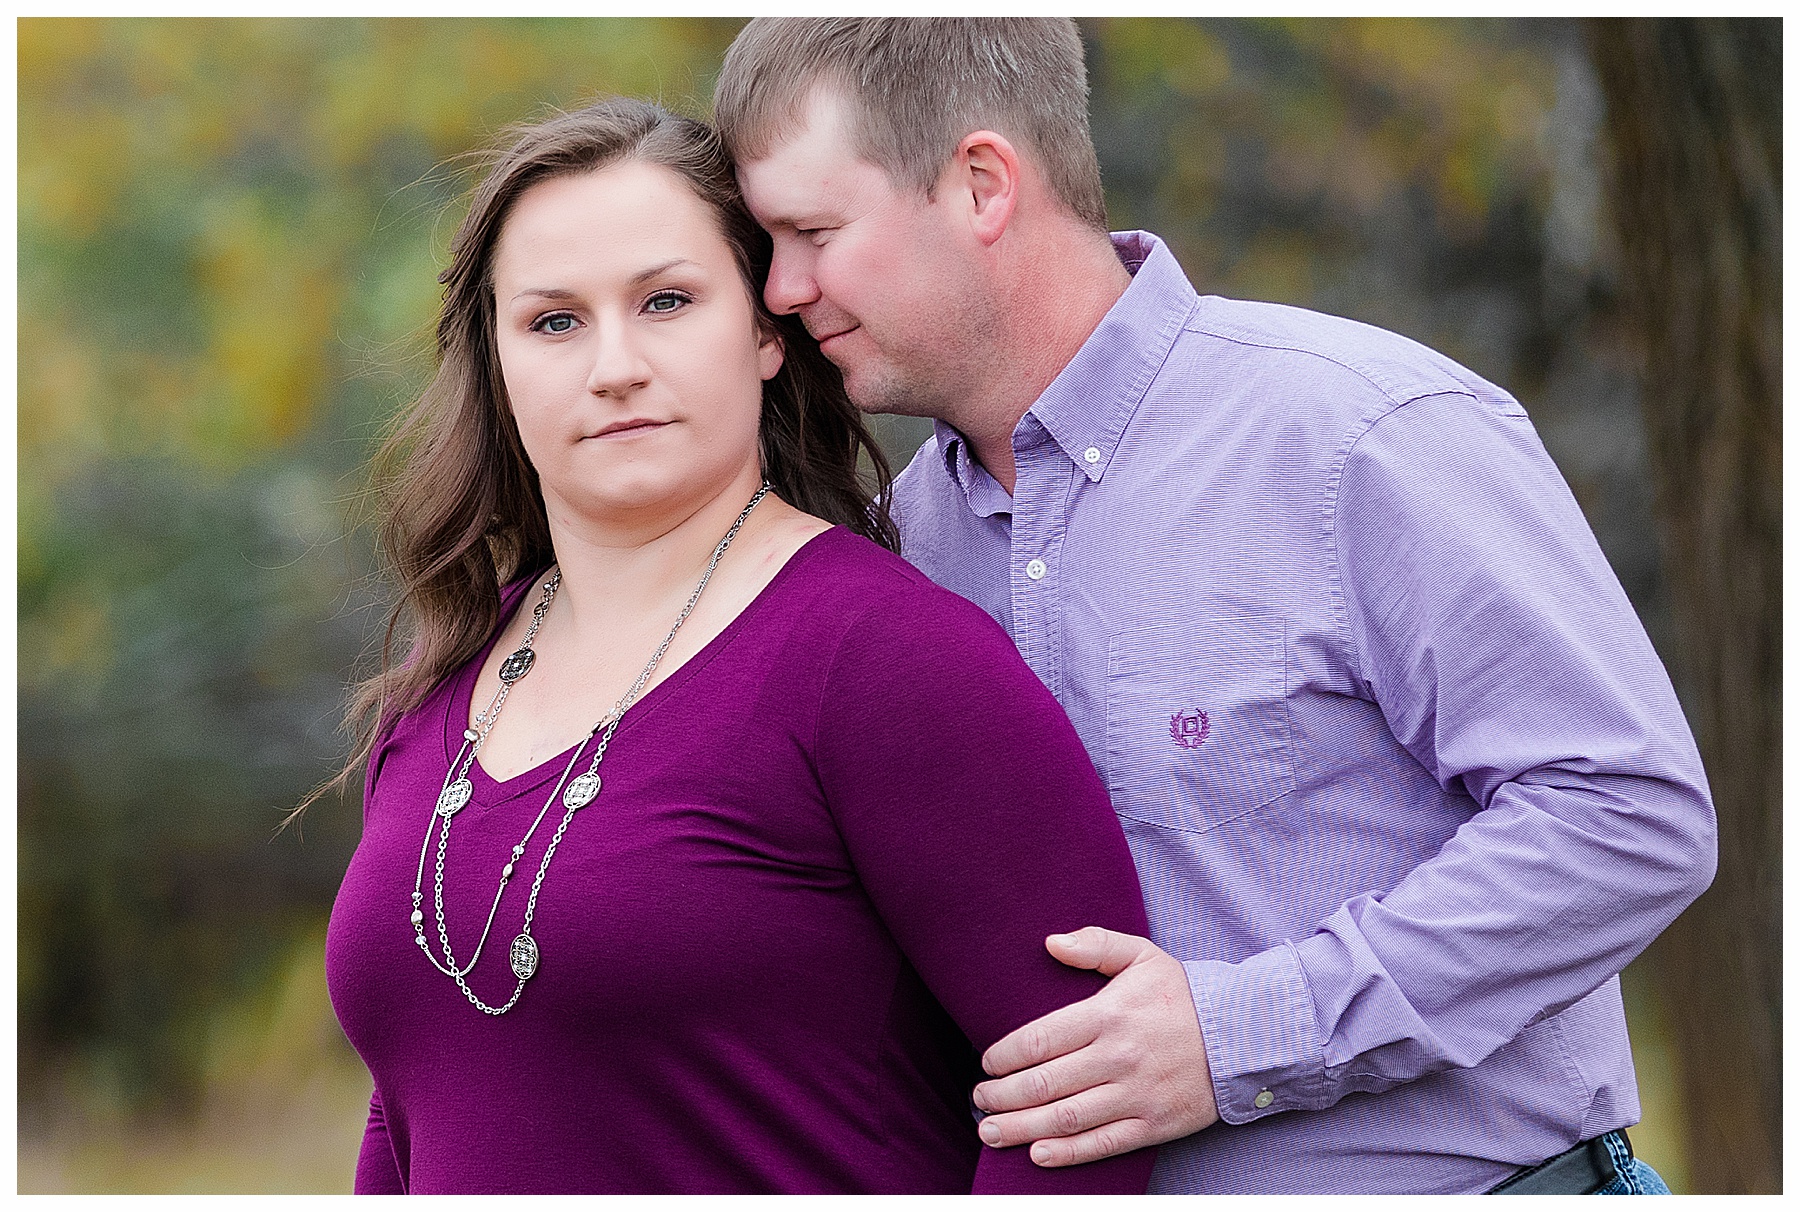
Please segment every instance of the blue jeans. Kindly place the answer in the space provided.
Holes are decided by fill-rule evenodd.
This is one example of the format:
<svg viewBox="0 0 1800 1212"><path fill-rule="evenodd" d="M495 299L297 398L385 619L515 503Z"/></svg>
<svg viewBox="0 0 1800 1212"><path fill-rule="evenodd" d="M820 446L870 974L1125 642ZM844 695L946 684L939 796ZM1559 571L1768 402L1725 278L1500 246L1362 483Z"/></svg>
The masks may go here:
<svg viewBox="0 0 1800 1212"><path fill-rule="evenodd" d="M1629 1148L1619 1133L1610 1133L1602 1138L1617 1170L1615 1180L1593 1193L1599 1195L1640 1195L1671 1194L1669 1187L1652 1168L1630 1154Z"/></svg>

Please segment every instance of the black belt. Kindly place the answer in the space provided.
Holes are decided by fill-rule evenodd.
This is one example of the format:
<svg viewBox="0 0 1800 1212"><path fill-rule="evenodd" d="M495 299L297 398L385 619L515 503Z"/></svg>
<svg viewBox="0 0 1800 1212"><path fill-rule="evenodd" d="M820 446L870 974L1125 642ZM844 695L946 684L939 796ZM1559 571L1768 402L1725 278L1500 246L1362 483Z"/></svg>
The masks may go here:
<svg viewBox="0 0 1800 1212"><path fill-rule="evenodd" d="M1606 1143L1606 1135L1584 1142L1533 1167L1520 1171L1491 1189L1488 1194L1591 1194L1612 1183L1617 1176L1617 1169ZM1622 1129L1614 1133L1625 1145L1627 1156L1631 1155L1629 1139Z"/></svg>

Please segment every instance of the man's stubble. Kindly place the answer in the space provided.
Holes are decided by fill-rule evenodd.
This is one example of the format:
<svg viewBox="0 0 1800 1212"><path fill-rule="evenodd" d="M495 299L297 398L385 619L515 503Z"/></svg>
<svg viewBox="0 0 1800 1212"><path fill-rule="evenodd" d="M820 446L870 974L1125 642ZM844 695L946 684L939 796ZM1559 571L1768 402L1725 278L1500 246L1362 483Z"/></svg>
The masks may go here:
<svg viewBox="0 0 1800 1212"><path fill-rule="evenodd" d="M876 342L880 357L844 372L846 387L853 403L864 413L941 419L960 429L968 427L970 415L992 394L991 369L1005 363L998 355L1004 331L1000 309L994 300L971 290L942 301L936 310L946 318L931 325L910 325L893 340Z"/></svg>

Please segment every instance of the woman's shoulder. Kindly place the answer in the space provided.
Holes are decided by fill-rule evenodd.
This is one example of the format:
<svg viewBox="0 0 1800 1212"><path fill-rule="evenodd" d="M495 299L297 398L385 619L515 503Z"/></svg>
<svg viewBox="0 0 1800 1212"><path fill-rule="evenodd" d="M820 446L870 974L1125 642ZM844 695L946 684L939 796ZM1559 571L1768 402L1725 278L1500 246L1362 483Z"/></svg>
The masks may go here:
<svg viewBox="0 0 1800 1212"><path fill-rule="evenodd" d="M1041 689L1001 625L977 605L935 583L900 556L841 527L817 536L798 556L782 627L789 652L804 651L800 664L815 670L835 694L854 693L910 699L923 692L954 697L1019 684Z"/></svg>
<svg viewBox="0 0 1800 1212"><path fill-rule="evenodd" d="M805 593L813 608L854 615L865 627L891 623L911 628L946 626L957 629L1000 630L992 618L972 602L939 585L899 555L840 526L820 534L800 551L807 559L802 569Z"/></svg>

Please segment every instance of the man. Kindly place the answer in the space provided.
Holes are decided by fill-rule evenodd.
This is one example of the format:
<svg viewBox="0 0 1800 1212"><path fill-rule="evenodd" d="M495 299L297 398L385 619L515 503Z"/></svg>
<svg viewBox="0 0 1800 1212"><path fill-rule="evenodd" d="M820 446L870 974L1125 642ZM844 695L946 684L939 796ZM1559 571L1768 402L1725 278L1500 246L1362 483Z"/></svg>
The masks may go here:
<svg viewBox="0 0 1800 1212"><path fill-rule="evenodd" d="M1297 309L1199 297L1154 235L1107 235L1079 39L1071 22L1029 19L792 19L752 21L727 54L715 102L750 208L775 240L766 301L803 317L863 409L935 418L935 431L891 494L908 558L997 617L1069 713L1110 790L1143 878L1152 940L1087 929L1046 941L1057 959L1110 975L1107 990L1002 1039L984 1058L982 1139L1059 1166L1161 1141L1156 1191L1485 1191L1527 1170L1526 1190L1641 1189L1656 1176L1629 1158L1621 1132L1640 1117L1616 974L1711 881L1715 828L1701 765L1665 674L1562 480L1515 400L1458 365L1397 335Z"/></svg>

